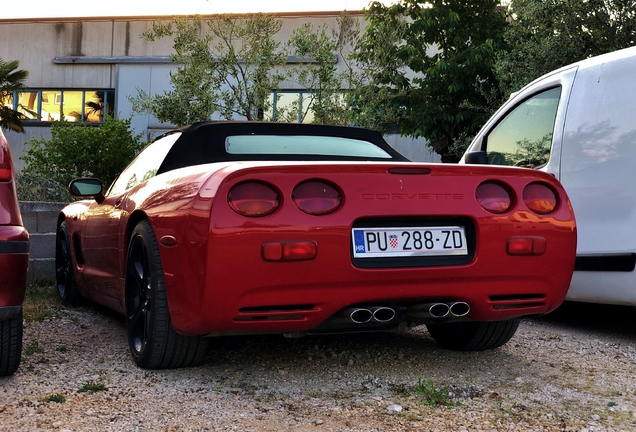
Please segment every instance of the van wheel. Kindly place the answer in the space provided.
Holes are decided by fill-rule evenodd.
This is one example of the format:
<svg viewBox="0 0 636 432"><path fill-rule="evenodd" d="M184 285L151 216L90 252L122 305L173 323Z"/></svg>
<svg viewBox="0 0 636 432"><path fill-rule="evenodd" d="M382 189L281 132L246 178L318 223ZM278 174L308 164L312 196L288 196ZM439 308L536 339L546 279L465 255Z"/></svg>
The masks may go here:
<svg viewBox="0 0 636 432"><path fill-rule="evenodd" d="M440 324L427 324L428 331L434 340L441 346L448 349L460 351L477 351L497 348L508 342L514 336L521 319L513 319L515 320L488 322L464 322Z"/></svg>
<svg viewBox="0 0 636 432"><path fill-rule="evenodd" d="M55 262L56 266L56 282L59 296L62 304L68 306L80 306L84 300L78 289L74 273L74 267L71 254L70 238L66 222L62 222L58 228L57 232L56 241Z"/></svg>
<svg viewBox="0 0 636 432"><path fill-rule="evenodd" d="M8 376L13 374L19 367L22 351L23 322L22 317L22 309L18 315L0 322L0 376Z"/></svg>
<svg viewBox="0 0 636 432"><path fill-rule="evenodd" d="M139 367L151 369L185 367L197 365L203 361L209 344L209 339L202 337L190 337L177 334L171 324L162 266L158 243L150 223L144 219L133 230L129 244L126 267L125 292L125 310L128 341L133 359Z"/></svg>

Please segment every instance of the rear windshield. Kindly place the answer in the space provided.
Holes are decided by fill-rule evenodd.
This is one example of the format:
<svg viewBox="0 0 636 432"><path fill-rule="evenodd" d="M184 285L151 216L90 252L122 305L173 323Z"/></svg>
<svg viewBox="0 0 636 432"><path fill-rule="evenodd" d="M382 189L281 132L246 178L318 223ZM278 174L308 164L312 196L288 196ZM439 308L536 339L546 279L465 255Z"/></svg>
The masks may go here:
<svg viewBox="0 0 636 432"><path fill-rule="evenodd" d="M236 135L225 137L225 149L228 154L240 155L244 154L257 155L319 155L342 156L377 158L392 159L392 156L371 142L347 138L328 136L282 135Z"/></svg>

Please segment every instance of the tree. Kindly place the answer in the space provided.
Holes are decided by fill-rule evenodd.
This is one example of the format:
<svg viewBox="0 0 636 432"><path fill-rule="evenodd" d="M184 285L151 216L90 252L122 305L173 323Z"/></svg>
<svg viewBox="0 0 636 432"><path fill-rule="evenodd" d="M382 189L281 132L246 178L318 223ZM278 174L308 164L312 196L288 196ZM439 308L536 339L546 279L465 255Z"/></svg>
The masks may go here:
<svg viewBox="0 0 636 432"><path fill-rule="evenodd" d="M636 45L636 3L630 0L542 0L513 0L510 6L510 13L513 18L504 35L510 49L500 53L497 62L497 74L506 95L546 73L571 63L593 56Z"/></svg>
<svg viewBox="0 0 636 432"><path fill-rule="evenodd" d="M298 110L290 110L281 117L290 120L298 118L302 121L311 110L313 114L313 123L325 124L348 125L351 121L351 91L355 88L358 77L350 54L360 34L360 23L344 11L337 19L337 26L329 33L326 24L316 28L309 22L293 31L287 43L288 53L300 60L299 64L288 65L288 76L297 86L306 91L297 104ZM344 70L339 72L337 66L338 60L344 64Z"/></svg>
<svg viewBox="0 0 636 432"><path fill-rule="evenodd" d="M0 127L10 129L18 132L25 133L21 121L28 118L22 113L13 109L11 105L6 105L7 102L13 101L14 92L24 91L27 87L24 83L28 76L28 71L18 69L19 67L19 61L16 60L8 62L0 59Z"/></svg>
<svg viewBox="0 0 636 432"><path fill-rule="evenodd" d="M369 23L358 52L359 58L378 59L384 62L376 67L375 75L379 79L370 81L366 85L385 93L384 102L391 101L386 107L394 113L391 117L399 119L401 134L416 137L423 136L444 161L454 160L449 149L461 133L475 133L493 109L494 100L499 102L498 85L494 72L495 53L503 47L503 33L506 24L505 15L498 7L498 0L401 0L397 4L386 6L379 2L373 2L367 12ZM374 44L387 34L391 35L391 44ZM358 102L362 107L368 104L362 93Z"/></svg>
<svg viewBox="0 0 636 432"><path fill-rule="evenodd" d="M386 13L385 17L391 19L381 19L380 15L376 15L377 19L370 18L371 23L366 27L363 35L358 39L352 56L359 71L359 78L353 94L352 112L355 123L361 126L378 130L384 133L392 131L404 122L408 116L407 107L410 91L411 83L409 78L408 59L402 52L405 48L404 41L408 26L406 16Z"/></svg>
<svg viewBox="0 0 636 432"><path fill-rule="evenodd" d="M225 119L231 119L237 116L250 120L262 120L272 104L271 93L284 78L283 74L276 71L276 67L284 64L287 58L280 50L280 44L273 37L281 28L282 20L263 14L257 14L242 18L227 13L205 21L205 25L199 17L189 18L176 18L170 22L154 22L151 30L141 35L150 42L165 37L174 37L172 61L179 66L170 76L174 89L153 97L140 90L136 98L130 98L135 112L153 114L161 121L167 121L179 126L209 119L215 112Z"/></svg>

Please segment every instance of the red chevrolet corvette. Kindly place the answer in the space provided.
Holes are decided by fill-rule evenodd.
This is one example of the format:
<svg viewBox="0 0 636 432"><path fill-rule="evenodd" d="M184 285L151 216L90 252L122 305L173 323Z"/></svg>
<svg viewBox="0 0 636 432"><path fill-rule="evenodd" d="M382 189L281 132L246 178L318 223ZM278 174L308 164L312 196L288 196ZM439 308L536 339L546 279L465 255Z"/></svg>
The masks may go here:
<svg viewBox="0 0 636 432"><path fill-rule="evenodd" d="M130 351L137 364L148 369L195 365L203 360L211 336L276 333L291 337L339 332L398 331L426 323L431 336L442 346L459 350L482 350L504 345L515 333L520 317L544 314L562 304L573 272L576 246L575 220L566 192L551 175L523 168L412 163L390 148L378 132L357 128L275 123L203 122L160 136L133 160L105 192L99 179L75 179L70 185L71 194L88 199L70 204L60 214L57 233L57 286L63 303L78 304L84 297L125 314Z"/></svg>

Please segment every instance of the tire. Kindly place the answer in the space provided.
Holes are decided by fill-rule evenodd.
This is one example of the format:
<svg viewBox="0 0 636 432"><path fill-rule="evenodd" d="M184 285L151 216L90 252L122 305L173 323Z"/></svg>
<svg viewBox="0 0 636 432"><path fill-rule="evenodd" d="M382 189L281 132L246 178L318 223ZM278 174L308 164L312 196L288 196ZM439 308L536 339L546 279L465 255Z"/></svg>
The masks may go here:
<svg viewBox="0 0 636 432"><path fill-rule="evenodd" d="M510 340L514 335L520 322L519 318L514 320L489 322L465 322L441 324L427 324L428 331L435 341L441 346L448 349L459 351L478 351L492 349L502 346Z"/></svg>
<svg viewBox="0 0 636 432"><path fill-rule="evenodd" d="M58 228L56 239L56 253L55 257L56 269L56 281L59 297L63 305L70 306L79 306L83 304L84 300L78 289L74 272L74 267L71 254L71 246L70 239L66 222L62 222Z"/></svg>
<svg viewBox="0 0 636 432"><path fill-rule="evenodd" d="M22 318L22 309L15 317L0 321L0 376L8 376L13 374L18 369L20 362L22 350L23 323Z"/></svg>
<svg viewBox="0 0 636 432"><path fill-rule="evenodd" d="M209 339L202 337L190 337L177 334L171 324L162 266L158 243L149 221L143 220L133 230L129 244L126 267L125 299L126 324L128 341L133 359L139 367L150 369L159 369L195 366L204 360L209 344Z"/></svg>

